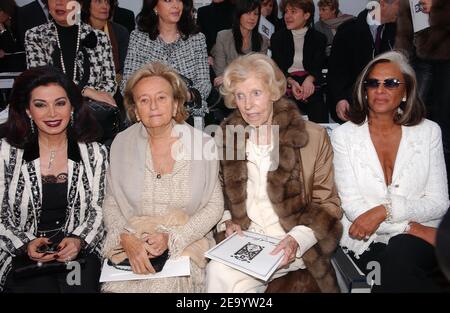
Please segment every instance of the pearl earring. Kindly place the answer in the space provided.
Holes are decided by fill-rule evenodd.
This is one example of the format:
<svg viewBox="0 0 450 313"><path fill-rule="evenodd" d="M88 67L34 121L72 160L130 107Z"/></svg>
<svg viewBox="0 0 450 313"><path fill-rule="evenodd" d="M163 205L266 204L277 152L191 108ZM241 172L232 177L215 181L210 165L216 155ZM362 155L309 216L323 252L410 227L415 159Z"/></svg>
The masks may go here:
<svg viewBox="0 0 450 313"><path fill-rule="evenodd" d="M156 16L158 16L158 12L155 8L154 11L154 12Z"/></svg>

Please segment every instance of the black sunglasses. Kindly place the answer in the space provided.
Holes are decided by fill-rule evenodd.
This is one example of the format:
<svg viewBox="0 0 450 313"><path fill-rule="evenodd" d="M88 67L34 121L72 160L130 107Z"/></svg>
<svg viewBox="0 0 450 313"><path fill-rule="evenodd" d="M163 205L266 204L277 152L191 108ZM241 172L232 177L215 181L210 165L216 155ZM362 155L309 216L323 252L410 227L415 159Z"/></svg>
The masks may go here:
<svg viewBox="0 0 450 313"><path fill-rule="evenodd" d="M385 81L380 81L376 79L366 79L363 83L366 88L375 89L379 87L381 83L383 84L384 88L391 89L399 88L400 84L405 84L399 80L394 78L390 78L388 79L383 80Z"/></svg>

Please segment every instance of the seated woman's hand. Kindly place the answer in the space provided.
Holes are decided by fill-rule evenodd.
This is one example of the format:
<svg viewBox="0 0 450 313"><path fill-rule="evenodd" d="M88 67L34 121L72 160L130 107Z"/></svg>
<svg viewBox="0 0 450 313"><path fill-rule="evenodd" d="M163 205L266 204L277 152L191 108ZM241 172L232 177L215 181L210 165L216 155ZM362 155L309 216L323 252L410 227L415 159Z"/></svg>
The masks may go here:
<svg viewBox="0 0 450 313"><path fill-rule="evenodd" d="M217 87L218 87L223 84L223 75L221 75L217 77L214 80L214 86Z"/></svg>
<svg viewBox="0 0 450 313"><path fill-rule="evenodd" d="M419 1L422 6L422 12L425 13L429 14L431 10L432 6L432 0L421 0Z"/></svg>
<svg viewBox="0 0 450 313"><path fill-rule="evenodd" d="M143 239L146 241L149 246L149 250L147 251L150 251L149 257L152 258L156 257L162 254L168 247L168 243L169 235L166 233L155 233L147 235Z"/></svg>
<svg viewBox="0 0 450 313"><path fill-rule="evenodd" d="M225 234L226 238L227 237L231 235L235 232L242 236L243 235L242 230L240 226L240 225L234 223L230 220L228 220L224 222L226 227Z"/></svg>
<svg viewBox="0 0 450 313"><path fill-rule="evenodd" d="M298 82L291 78L288 78L288 84L292 85L291 86L292 93L295 99L300 100L301 100L303 92L303 88Z"/></svg>
<svg viewBox="0 0 450 313"><path fill-rule="evenodd" d="M347 114L349 110L350 105L348 101L346 100L340 100L336 105L336 112L339 118L344 121L348 121L348 119L349 119Z"/></svg>
<svg viewBox="0 0 450 313"><path fill-rule="evenodd" d="M92 88L87 88L83 90L83 96L93 100L95 101L104 102L112 106L117 106L115 101L114 99L109 93L101 91L98 91Z"/></svg>
<svg viewBox="0 0 450 313"><path fill-rule="evenodd" d="M360 240L366 240L377 230L379 226L386 218L386 208L382 205L373 208L367 211L356 218L349 229L349 235L353 238Z"/></svg>
<svg viewBox="0 0 450 313"><path fill-rule="evenodd" d="M305 100L307 99L314 93L315 89L314 83L314 79L312 76L308 76L304 81L302 85L301 86L303 90L303 92L301 96L301 100Z"/></svg>
<svg viewBox="0 0 450 313"><path fill-rule="evenodd" d="M212 56L208 56L208 57L207 61L209 66L213 66L214 64L214 58Z"/></svg>
<svg viewBox="0 0 450 313"><path fill-rule="evenodd" d="M297 242L292 236L288 235L283 239L279 243L271 253L273 255L277 255L280 251L284 250L284 255L282 260L279 266L279 268L281 268L289 264L295 260L298 247L299 247Z"/></svg>
<svg viewBox="0 0 450 313"><path fill-rule="evenodd" d="M436 239L437 229L433 227L426 226L416 222L411 222L410 221L409 226L408 234L418 237L427 242L433 246L436 246Z"/></svg>
<svg viewBox="0 0 450 313"><path fill-rule="evenodd" d="M46 245L50 245L52 243L51 242L48 238L44 237L40 237L35 239L29 243L28 242L27 249L27 253L30 259L35 261L37 262L41 262L43 263L55 260L56 253L42 253L38 252L39 247Z"/></svg>
<svg viewBox="0 0 450 313"><path fill-rule="evenodd" d="M76 259L76 258L81 250L81 239L79 238L69 237L65 237L58 246L59 250L60 251L56 254L57 258L56 260L60 262L67 262Z"/></svg>
<svg viewBox="0 0 450 313"><path fill-rule="evenodd" d="M155 271L151 264L149 260L149 254L151 254L150 247L147 242L136 237L136 236L129 234L121 234L120 238L121 240L121 244L128 257L132 270L136 274L144 274L155 273Z"/></svg>

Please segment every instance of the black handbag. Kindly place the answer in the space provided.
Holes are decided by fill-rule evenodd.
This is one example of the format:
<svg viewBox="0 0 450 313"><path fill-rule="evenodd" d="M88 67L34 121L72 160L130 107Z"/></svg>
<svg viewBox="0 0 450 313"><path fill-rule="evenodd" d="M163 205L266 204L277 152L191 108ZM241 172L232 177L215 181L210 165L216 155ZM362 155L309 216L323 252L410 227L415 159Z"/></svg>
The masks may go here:
<svg viewBox="0 0 450 313"><path fill-rule="evenodd" d="M91 99L85 98L85 102L89 108L101 131L99 141L105 144L110 144L114 138L116 134L120 131L121 121L120 111L118 107L109 105L108 103L97 101Z"/></svg>
<svg viewBox="0 0 450 313"><path fill-rule="evenodd" d="M163 268L169 256L169 251L167 248L161 255L154 258L149 259L150 262L155 271L156 272L160 272ZM107 264L121 270L130 271L131 271L131 266L127 257L125 260L117 264L113 263L109 258Z"/></svg>
<svg viewBox="0 0 450 313"><path fill-rule="evenodd" d="M191 93L192 97L191 101L186 101L185 105L186 109L190 112L195 109L201 109L202 105L202 98L200 93L197 89L193 87L194 85L193 81L189 78L181 74L177 74L183 79L187 87L189 92Z"/></svg>

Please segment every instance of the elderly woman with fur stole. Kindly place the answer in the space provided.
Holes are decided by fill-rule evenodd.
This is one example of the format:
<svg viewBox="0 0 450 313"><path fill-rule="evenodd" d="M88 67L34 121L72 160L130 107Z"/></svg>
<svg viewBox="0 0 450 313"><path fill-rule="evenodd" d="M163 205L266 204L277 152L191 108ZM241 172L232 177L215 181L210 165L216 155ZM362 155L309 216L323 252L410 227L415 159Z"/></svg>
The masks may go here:
<svg viewBox="0 0 450 313"><path fill-rule="evenodd" d="M326 130L311 122L303 120L295 104L283 97L286 89L286 80L282 72L270 58L259 53L240 57L231 63L225 72L222 92L228 107L237 108L222 125L222 146L225 158L220 164L226 210L216 229L225 232L225 237L244 229L282 239L273 252L285 251L280 265L268 284L213 260L207 265L207 292L338 292L336 277L330 261L341 235L342 227L339 221L342 215L339 199L335 188L332 164L333 152ZM240 128L245 130L243 140L229 145L230 140Z"/></svg>
<svg viewBox="0 0 450 313"><path fill-rule="evenodd" d="M183 105L187 98L187 88L178 74L161 63L152 63L144 66L129 78L125 91L125 103L130 119L136 123L117 135L111 146L110 167L107 179L107 191L104 204L104 220L108 232L103 252L113 263L120 264L127 257L132 270L135 274L145 274L154 273L156 268L152 266L151 260L169 252L170 258L176 258L181 255L191 256L190 276L105 283L101 289L105 292L204 292L205 269L206 263L203 253L215 244L211 231L223 215L223 198L219 178L219 165L216 145L213 139L202 132L193 128L184 122L188 115Z"/></svg>

